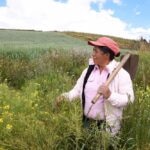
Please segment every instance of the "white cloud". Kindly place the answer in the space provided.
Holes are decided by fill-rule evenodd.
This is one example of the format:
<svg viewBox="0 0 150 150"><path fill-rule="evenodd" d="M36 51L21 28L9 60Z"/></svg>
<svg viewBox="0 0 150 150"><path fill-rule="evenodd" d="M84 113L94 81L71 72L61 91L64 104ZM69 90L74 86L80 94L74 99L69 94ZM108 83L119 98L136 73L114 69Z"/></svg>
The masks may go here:
<svg viewBox="0 0 150 150"><path fill-rule="evenodd" d="M115 4L119 4L120 5L121 4L121 0L112 0Z"/></svg>
<svg viewBox="0 0 150 150"><path fill-rule="evenodd" d="M133 10L136 16L137 16L141 14L141 11L139 11L139 7L141 6L137 5Z"/></svg>
<svg viewBox="0 0 150 150"><path fill-rule="evenodd" d="M142 13L140 11L136 11L135 13L136 15L140 15Z"/></svg>
<svg viewBox="0 0 150 150"><path fill-rule="evenodd" d="M0 28L8 28L31 29L49 31L47 30L70 31L75 31L92 33L110 35L127 38L139 38L140 36L147 37L148 34L150 34L150 29L146 30L147 29L140 28L140 33L138 28L133 28L122 20L113 16L114 12L111 10L105 10L101 8L99 13L95 11L90 8L90 2L98 2L101 7L107 0L69 0L65 3L57 2L53 0L7 0L7 7L0 7ZM113 0L119 3L119 0Z"/></svg>

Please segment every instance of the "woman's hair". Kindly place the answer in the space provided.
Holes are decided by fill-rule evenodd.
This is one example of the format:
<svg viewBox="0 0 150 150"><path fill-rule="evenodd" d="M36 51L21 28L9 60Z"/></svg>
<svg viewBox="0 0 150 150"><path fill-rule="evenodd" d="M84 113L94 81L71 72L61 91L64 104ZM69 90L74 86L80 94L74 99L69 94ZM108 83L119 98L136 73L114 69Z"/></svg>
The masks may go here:
<svg viewBox="0 0 150 150"><path fill-rule="evenodd" d="M102 52L106 54L109 53L109 57L110 61L114 59L115 55L113 51L109 48L105 46L99 46L99 48ZM117 57L121 54L119 53L115 56Z"/></svg>

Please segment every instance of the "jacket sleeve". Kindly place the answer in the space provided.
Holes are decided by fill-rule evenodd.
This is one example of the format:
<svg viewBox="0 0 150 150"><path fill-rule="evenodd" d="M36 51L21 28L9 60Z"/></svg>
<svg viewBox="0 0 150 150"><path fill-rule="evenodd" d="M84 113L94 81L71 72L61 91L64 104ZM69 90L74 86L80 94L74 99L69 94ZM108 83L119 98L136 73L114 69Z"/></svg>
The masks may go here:
<svg viewBox="0 0 150 150"><path fill-rule="evenodd" d="M107 99L113 106L118 107L123 107L127 105L128 103L132 103L134 100L134 95L132 82L130 76L126 71L122 69L120 72L120 73L117 78L116 81L113 82L117 82L117 90L113 91L112 92L109 98Z"/></svg>
<svg viewBox="0 0 150 150"><path fill-rule="evenodd" d="M71 101L77 98L81 95L83 84L84 78L86 74L87 70L87 68L82 72L81 76L80 76L72 90L71 90L68 92L62 94L62 96L63 96Z"/></svg>

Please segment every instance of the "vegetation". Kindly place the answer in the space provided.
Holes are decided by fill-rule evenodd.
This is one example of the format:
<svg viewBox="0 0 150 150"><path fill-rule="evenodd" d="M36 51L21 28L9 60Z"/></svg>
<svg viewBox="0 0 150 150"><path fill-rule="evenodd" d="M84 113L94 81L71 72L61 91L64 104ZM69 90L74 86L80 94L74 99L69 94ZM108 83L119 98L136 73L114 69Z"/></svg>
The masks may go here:
<svg viewBox="0 0 150 150"><path fill-rule="evenodd" d="M149 129L150 119L149 113L150 107L150 79L149 62L150 55L149 51L137 51L140 57L139 67L135 78L133 82L135 94L136 96L134 104L129 104L127 108L125 109L122 124L122 129L117 137L112 138L104 131L99 131L96 127L89 131L86 129L82 128L82 112L80 104L80 100L74 101L72 103L65 101L60 107L56 107L54 98L63 92L71 89L80 75L82 71L88 64L89 53L89 49L86 45L85 41L68 36L63 33L53 32L44 32L26 31L2 30L0 33L0 149L18 150L25 149L58 149L56 150L63 149L68 150L72 149L95 150L102 149L107 150L110 145L116 150L146 150L150 149L150 127Z"/></svg>

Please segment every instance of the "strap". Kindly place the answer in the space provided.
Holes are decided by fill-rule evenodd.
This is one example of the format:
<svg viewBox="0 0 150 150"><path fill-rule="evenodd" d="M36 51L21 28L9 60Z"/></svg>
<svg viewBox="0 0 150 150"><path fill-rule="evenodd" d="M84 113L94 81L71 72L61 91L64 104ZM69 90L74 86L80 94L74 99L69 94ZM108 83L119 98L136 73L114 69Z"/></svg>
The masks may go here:
<svg viewBox="0 0 150 150"><path fill-rule="evenodd" d="M86 116L84 115L85 101L85 93L84 92L85 86L90 75L93 70L95 65L89 65L87 72L85 76L83 84L82 97L82 102L83 116L83 121L86 121ZM110 73L107 75L107 80L109 77Z"/></svg>
<svg viewBox="0 0 150 150"><path fill-rule="evenodd" d="M85 86L89 77L91 73L94 68L95 65L89 65L87 72L85 76L83 84L82 97L82 101L83 115L83 120L85 116L84 115L85 99L85 93L84 92Z"/></svg>

